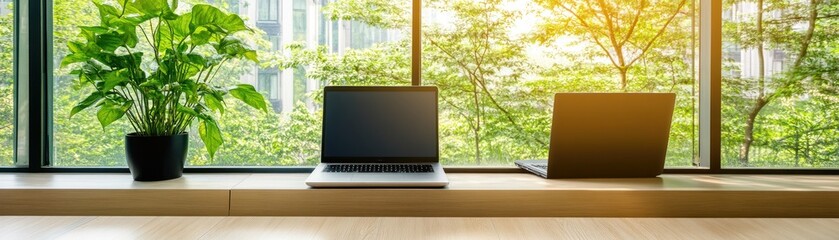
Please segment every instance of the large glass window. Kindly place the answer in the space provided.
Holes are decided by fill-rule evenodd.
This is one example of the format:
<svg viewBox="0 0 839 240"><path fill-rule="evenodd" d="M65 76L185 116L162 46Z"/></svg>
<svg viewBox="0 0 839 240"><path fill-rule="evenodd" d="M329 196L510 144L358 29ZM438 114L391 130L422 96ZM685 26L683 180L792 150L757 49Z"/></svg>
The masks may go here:
<svg viewBox="0 0 839 240"><path fill-rule="evenodd" d="M266 113L251 108L233 99L228 99L225 113L217 117L224 141L214 158L210 158L194 127L190 131L190 148L187 165L192 166L309 166L319 163L322 85L411 85L410 67L411 63L410 33L411 1L407 0L374 2L381 11L370 12L359 9L349 1L270 1L278 6L278 11L293 16L288 18L291 22L280 22L279 26L259 24L260 0L239 0L240 14L251 14L255 16L243 16L249 26L261 29L252 36L244 36L245 40L259 47L260 65L237 62L230 63L215 76L225 83L250 83L264 93L273 110ZM52 164L57 167L104 166L125 166L124 135L132 130L129 123L121 120L103 129L98 122L95 109L84 111L69 118L70 109L89 93L79 89L77 78L66 69L56 68L53 73L53 102L52 117L53 135ZM56 67L68 53L67 42L79 38L79 27L98 24L99 14L92 2L88 0L53 1L53 61ZM370 29L386 30L385 37L380 36L362 48L351 47L352 24L368 25ZM325 16L309 20L306 12L318 8ZM191 8L188 2L181 1L178 12ZM320 42L322 33L328 35L329 42ZM279 3L292 7L280 10ZM271 37L263 36L261 32L267 32Z"/></svg>
<svg viewBox="0 0 839 240"><path fill-rule="evenodd" d="M14 26L13 1L3 0L0 3L0 166L11 166L15 165L14 146L15 117L14 89L15 85L14 64Z"/></svg>
<svg viewBox="0 0 839 240"><path fill-rule="evenodd" d="M547 159L549 143L553 94L560 92L670 92L678 94L666 162L668 167L689 167L698 164L698 84L695 70L698 30L693 1L675 0L560 1L556 0L485 0L469 1L447 0L423 0L422 31L423 35L422 72L423 84L439 86L440 90L441 156L446 165L480 165L511 166L516 159Z"/></svg>
<svg viewBox="0 0 839 240"><path fill-rule="evenodd" d="M723 49L724 63L722 93L722 167L789 168L839 168L839 79L839 72L836 67L839 63L839 1L782 0L778 1L754 0L723 1L723 44L730 47Z"/></svg>
<svg viewBox="0 0 839 240"><path fill-rule="evenodd" d="M440 87L440 145L444 165L509 166L518 159L546 159L554 92L670 92L678 94L666 163L667 167L686 167L698 165L698 22L697 0L619 0L613 1L559 0L422 0L422 36L413 36L422 39L422 84ZM188 166L270 166L313 165L319 161L322 86L329 85L411 85L411 0L380 1L358 0L201 0L179 2L178 14L202 2L242 16L250 27L260 30L241 38L258 48L260 65L239 61L229 63L214 76L224 83L249 83L264 93L273 111L259 112L237 101L228 101L226 114L218 116L226 140L214 158L209 157L194 127L191 131ZM735 0L723 2L721 155L723 168L839 168L839 70L839 5L836 1L800 0ZM104 129L98 124L96 108L68 117L74 106L90 93L67 68L58 68L68 53L68 41L81 39L80 27L98 24L100 14L93 2L118 5L118 1L66 0L53 1L51 63L54 68L48 82L51 92L51 165L60 167L101 166L125 166L124 135L132 129L127 121L118 121ZM0 166L14 165L14 21L12 0L0 0Z"/></svg>

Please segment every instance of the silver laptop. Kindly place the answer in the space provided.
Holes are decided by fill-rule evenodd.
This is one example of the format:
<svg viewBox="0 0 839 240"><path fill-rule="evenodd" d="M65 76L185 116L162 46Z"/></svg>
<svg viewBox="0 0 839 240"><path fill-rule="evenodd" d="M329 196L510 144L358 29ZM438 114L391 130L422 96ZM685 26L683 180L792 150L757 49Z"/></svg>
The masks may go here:
<svg viewBox="0 0 839 240"><path fill-rule="evenodd" d="M324 105L321 152L321 162L307 179L306 184L313 187L444 187L449 183L439 161L437 88L421 86L391 87L362 87L328 86L324 88Z"/></svg>
<svg viewBox="0 0 839 240"><path fill-rule="evenodd" d="M555 94L548 160L524 160L516 161L517 166L545 178L613 178L654 177L662 173L669 139L671 123L675 102L675 93L559 93Z"/></svg>

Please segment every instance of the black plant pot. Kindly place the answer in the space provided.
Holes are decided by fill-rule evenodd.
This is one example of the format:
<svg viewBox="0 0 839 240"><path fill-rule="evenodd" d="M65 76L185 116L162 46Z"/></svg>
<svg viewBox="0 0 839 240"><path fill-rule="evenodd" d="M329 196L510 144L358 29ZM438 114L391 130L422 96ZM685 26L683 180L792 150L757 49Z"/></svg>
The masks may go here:
<svg viewBox="0 0 839 240"><path fill-rule="evenodd" d="M140 136L135 133L126 135L125 147L128 166L135 181L156 181L174 179L182 176L183 169L187 154L188 144L188 134L186 133L170 136Z"/></svg>

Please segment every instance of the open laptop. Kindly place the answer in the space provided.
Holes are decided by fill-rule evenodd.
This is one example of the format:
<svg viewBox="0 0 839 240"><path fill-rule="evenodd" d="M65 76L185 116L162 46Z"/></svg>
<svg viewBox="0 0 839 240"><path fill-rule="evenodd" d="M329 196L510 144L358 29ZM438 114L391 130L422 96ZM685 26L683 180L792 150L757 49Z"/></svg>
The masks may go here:
<svg viewBox="0 0 839 240"><path fill-rule="evenodd" d="M517 166L546 178L615 178L654 177L662 173L666 154L675 99L675 93L556 93L554 103L550 144L548 160L524 160L516 161Z"/></svg>
<svg viewBox="0 0 839 240"><path fill-rule="evenodd" d="M448 185L448 180L439 161L437 88L421 86L391 87L362 87L328 86L324 88L323 122L321 153L321 162L307 179L306 184L313 187L442 187Z"/></svg>

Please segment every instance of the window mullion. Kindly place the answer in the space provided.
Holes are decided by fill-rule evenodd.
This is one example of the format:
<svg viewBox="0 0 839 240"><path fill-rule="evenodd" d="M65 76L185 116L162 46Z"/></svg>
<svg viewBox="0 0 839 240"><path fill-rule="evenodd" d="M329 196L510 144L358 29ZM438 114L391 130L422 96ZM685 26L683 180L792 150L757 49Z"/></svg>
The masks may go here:
<svg viewBox="0 0 839 240"><path fill-rule="evenodd" d="M721 161L720 153L721 117L721 76L722 58L721 54L722 36L722 0L702 0L700 4L700 62L699 66L700 92L700 165L704 167L710 167L712 172L720 171Z"/></svg>

